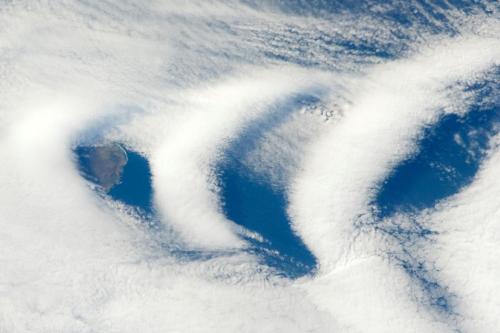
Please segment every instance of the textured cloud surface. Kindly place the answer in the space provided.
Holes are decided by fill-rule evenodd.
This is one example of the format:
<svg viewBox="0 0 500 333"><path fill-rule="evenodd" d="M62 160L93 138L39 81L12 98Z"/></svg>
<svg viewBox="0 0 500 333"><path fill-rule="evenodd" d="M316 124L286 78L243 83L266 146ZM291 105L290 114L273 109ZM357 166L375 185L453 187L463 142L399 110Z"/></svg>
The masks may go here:
<svg viewBox="0 0 500 333"><path fill-rule="evenodd" d="M500 326L500 181L497 175L500 167L500 70L500 9L495 1L369 1L362 4L355 1L7 1L0 1L0 333L35 332L496 332ZM135 208L98 191L80 172L75 147L115 142L149 161L152 190L151 215L139 214ZM253 192L229 192L229 186L245 182ZM254 210L239 220L228 213L240 209ZM261 200L245 199L248 193L267 196ZM279 214L281 230L272 223ZM393 183L396 195L386 195Z"/></svg>

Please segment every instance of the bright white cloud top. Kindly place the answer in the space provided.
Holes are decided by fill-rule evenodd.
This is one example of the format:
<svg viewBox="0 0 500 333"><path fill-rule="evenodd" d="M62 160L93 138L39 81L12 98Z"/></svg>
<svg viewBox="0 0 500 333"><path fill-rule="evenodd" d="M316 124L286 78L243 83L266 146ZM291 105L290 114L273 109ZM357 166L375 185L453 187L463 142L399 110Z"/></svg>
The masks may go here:
<svg viewBox="0 0 500 333"><path fill-rule="evenodd" d="M0 10L0 332L495 332L500 326L500 201L499 97L500 10L495 2L469 3L412 1L368 2L363 5L331 1L80 1L2 1ZM467 135L455 133L454 141L467 152L466 165L477 165L468 182L425 208L406 210L398 206L395 213L382 216L377 197L397 168L426 150L423 141L448 116L456 117ZM146 158L150 166L154 217L145 217L108 195L99 194L79 170L75 147L115 141ZM242 171L254 184L267 183L272 194L284 199L283 215L289 217L289 231L315 259L315 268L293 277L269 259L288 260L278 242L249 224L231 218L230 181L239 181ZM471 114L483 119L475 125L463 119ZM233 158L240 169L226 171ZM433 166L449 175L458 172ZM253 207L251 201L240 207Z"/></svg>

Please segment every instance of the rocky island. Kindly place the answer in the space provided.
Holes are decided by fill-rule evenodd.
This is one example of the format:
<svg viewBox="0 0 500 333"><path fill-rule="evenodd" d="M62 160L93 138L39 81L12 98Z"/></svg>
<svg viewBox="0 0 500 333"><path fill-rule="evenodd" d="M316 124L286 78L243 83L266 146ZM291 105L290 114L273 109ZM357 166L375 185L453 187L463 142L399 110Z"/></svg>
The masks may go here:
<svg viewBox="0 0 500 333"><path fill-rule="evenodd" d="M95 146L79 147L77 148L80 161L81 170L86 178L94 182L103 188L107 192L120 182L123 169L128 160L126 151L117 143Z"/></svg>

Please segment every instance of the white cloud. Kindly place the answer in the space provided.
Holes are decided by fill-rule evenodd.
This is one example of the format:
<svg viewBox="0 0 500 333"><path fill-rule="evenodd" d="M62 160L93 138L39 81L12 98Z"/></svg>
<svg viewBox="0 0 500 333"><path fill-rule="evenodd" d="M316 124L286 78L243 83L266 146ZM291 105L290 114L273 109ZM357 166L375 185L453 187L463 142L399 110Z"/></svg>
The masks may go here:
<svg viewBox="0 0 500 333"><path fill-rule="evenodd" d="M414 143L423 126L436 120L447 101L444 89L453 82L488 69L497 61L500 50L499 40L488 38L459 38L451 41L442 41L440 46L427 49L412 58L392 62L375 67L367 77L362 79L353 87L352 106L345 112L341 122L311 146L311 150L302 167L303 171L293 182L290 211L294 219L294 226L317 256L326 272L335 267L336 262L349 254L349 248L355 234L354 223L361 216L369 213L369 205L374 190L394 165L414 150Z"/></svg>
<svg viewBox="0 0 500 333"><path fill-rule="evenodd" d="M430 31L409 30L399 31L409 38L401 41L393 33L398 31L376 16L352 18L349 14L334 14L328 19L285 14L270 6L251 7L228 1L159 2L63 0L57 3L22 1L3 3L0 17L0 332L304 332L443 331L444 325L414 301L416 291L409 278L375 253L382 243L377 236L353 236L350 221L365 210L374 186L410 150L421 125L434 120L439 108L447 103L446 85L478 74L498 60L498 27L484 15L448 14L454 26L462 24L465 37L438 40L428 46ZM266 133L247 161L251 168L293 188L290 197L295 229L318 258L323 271L318 276L292 281L274 276L255 256L238 250L203 259L187 258L183 245L209 250L245 246L238 233L243 232L222 215L212 168L226 147L250 123L272 111L272 107L294 95L320 86L326 93L321 103L331 107L341 95L343 118L324 124L306 115L294 114L270 133ZM497 253L494 222L496 216L494 172L498 154L492 155L475 184L432 215L432 221L443 221L443 232L430 259L443 269L440 278L461 297L460 309L464 314L464 328L487 332L496 322L497 269L492 259ZM78 173L71 146L96 137L121 141L148 157L152 167L155 201L168 231L153 237L121 206L96 196ZM396 53L406 45L416 54L410 58L393 61L353 51L331 41L337 38L350 41L369 40ZM462 230L464 225L470 226L470 235ZM460 274L475 264L476 269Z"/></svg>
<svg viewBox="0 0 500 333"><path fill-rule="evenodd" d="M497 296L500 291L500 283L497 278L500 273L500 266L497 259L500 254L498 243L500 235L500 229L497 222L499 217L500 211L497 199L500 188L497 173L500 161L500 154L497 145L493 145L490 155L476 177L474 182L460 193L438 206L437 210L425 218L438 233L436 241L424 251L429 261L435 263L437 276L449 287L451 292L455 294L457 299L457 311L461 314L460 321L463 331L494 331L499 324L498 311L500 311L500 302ZM491 142L499 141L494 138Z"/></svg>
<svg viewBox="0 0 500 333"><path fill-rule="evenodd" d="M227 81L203 91L196 90L192 102L188 96L187 109L182 111L185 119L178 121L175 129L171 127L159 149L152 152L152 163L157 203L163 217L179 231L182 237L196 246L232 247L240 245L235 232L235 226L224 217L219 208L216 182L212 174L212 169L223 150L245 125L272 109L270 103L292 93L308 89L322 83L321 77L314 73L302 71L292 68L281 68L260 71Z"/></svg>

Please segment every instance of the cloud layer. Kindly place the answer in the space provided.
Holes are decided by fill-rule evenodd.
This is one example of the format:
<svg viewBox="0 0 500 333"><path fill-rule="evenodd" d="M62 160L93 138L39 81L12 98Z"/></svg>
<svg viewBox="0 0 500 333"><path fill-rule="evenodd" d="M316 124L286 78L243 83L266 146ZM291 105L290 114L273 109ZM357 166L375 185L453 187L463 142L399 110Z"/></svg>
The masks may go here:
<svg viewBox="0 0 500 333"><path fill-rule="evenodd" d="M467 113L472 92L464 90L499 66L500 34L496 3L432 5L422 1L377 3L351 7L334 2L212 1L63 1L56 3L37 1L5 2L0 10L0 258L0 332L448 332L490 332L500 325L498 246L499 183L496 172L500 164L497 135L491 137L486 159L470 185L426 211L409 216L400 215L382 223L400 224L415 220L433 230L432 242L417 239L407 248L376 230L372 202L383 181L396 165L416 152L423 129L436 123L444 113ZM268 183L287 198L291 227L318 260L317 273L293 280L281 277L259 260L248 240L262 237L224 217L217 167L233 142L256 127L261 129L252 149L242 148L241 160L250 174ZM119 142L148 158L152 173L154 204L162 230L154 232L122 204L96 194L79 173L73 147L105 141ZM390 256L399 250L419 259L449 297L454 310L446 311L430 303L429 290ZM312 98L313 104L294 104L299 95ZM498 99L491 98L492 112L498 112ZM260 126L268 120L276 120L273 126Z"/></svg>

